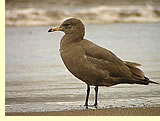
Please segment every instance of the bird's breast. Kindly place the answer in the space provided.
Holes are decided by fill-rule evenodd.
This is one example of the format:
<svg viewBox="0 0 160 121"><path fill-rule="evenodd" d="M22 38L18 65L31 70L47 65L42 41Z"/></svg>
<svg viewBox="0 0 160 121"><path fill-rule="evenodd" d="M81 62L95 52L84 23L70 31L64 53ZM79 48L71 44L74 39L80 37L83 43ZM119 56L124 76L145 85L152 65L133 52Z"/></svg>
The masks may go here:
<svg viewBox="0 0 160 121"><path fill-rule="evenodd" d="M83 63L81 62L85 61L86 57L85 53L82 52L84 51L78 48L76 48L72 47L74 48L60 49L60 54L63 61L66 67L71 71L76 71L78 66L82 66Z"/></svg>
<svg viewBox="0 0 160 121"><path fill-rule="evenodd" d="M64 49L66 50L60 49L60 51L61 57L65 65L70 72L75 76L81 80L89 84L96 85L96 80L99 80L101 78L105 78L102 76L106 76L103 74L105 73L100 70L99 70L88 61L88 57L87 56L83 50L83 49L77 47L77 48L72 47L74 48L70 49Z"/></svg>

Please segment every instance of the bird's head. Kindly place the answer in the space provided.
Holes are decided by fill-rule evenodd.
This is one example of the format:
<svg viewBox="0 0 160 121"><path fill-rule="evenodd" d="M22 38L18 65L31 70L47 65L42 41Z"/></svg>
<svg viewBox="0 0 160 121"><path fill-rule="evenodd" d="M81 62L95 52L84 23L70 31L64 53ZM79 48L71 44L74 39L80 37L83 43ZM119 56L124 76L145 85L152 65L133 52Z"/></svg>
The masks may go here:
<svg viewBox="0 0 160 121"><path fill-rule="evenodd" d="M83 37L85 33L85 29L84 25L81 21L81 20L75 18L71 18L66 20L58 27L52 27L52 28L48 30L48 32L61 31L62 31L66 34L74 34L74 35L78 34L78 35Z"/></svg>

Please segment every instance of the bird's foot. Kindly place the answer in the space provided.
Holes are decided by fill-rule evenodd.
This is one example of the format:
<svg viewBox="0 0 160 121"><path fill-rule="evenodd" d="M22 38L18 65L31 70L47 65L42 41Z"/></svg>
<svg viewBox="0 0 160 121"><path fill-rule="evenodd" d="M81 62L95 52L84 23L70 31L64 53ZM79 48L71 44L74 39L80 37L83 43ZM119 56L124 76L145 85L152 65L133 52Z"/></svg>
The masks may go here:
<svg viewBox="0 0 160 121"><path fill-rule="evenodd" d="M87 108L85 109L88 109L88 104L83 105Z"/></svg>
<svg viewBox="0 0 160 121"><path fill-rule="evenodd" d="M96 102L93 106L96 108L97 108L97 104Z"/></svg>
<svg viewBox="0 0 160 121"><path fill-rule="evenodd" d="M86 107L87 110L89 107L95 107L97 110L97 104L91 105L85 105L87 104L83 105Z"/></svg>

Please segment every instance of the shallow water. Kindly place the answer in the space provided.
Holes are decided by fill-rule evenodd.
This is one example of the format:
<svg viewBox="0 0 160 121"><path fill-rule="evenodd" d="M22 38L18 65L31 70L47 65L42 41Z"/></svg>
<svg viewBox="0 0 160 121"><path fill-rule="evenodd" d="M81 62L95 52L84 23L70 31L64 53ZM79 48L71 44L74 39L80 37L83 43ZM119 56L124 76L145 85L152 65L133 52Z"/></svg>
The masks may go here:
<svg viewBox="0 0 160 121"><path fill-rule="evenodd" d="M85 109L83 105L84 103L86 92L86 84L75 78L64 66L59 54L59 42L63 34L62 32L46 33L51 26L47 26L45 27L7 27L6 30L6 101L6 112L31 112L52 111L75 110ZM134 61L143 64L141 67L147 76L160 83L160 40L159 42L160 34L160 23L155 24L98 24L86 25L86 34L85 38L91 40L95 43L111 50L119 57L124 60ZM152 84L148 86L138 85L129 85L125 84L123 85L118 85L111 87L100 87L99 91L98 108L127 107L160 107L160 85L156 85ZM94 90L92 87L89 104L94 104Z"/></svg>

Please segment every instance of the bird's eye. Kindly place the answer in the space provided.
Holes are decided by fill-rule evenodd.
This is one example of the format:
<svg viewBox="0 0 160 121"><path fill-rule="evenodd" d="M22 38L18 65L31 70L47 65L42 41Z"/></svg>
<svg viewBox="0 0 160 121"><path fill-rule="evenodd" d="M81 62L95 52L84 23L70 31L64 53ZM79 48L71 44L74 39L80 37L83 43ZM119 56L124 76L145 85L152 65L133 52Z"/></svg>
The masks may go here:
<svg viewBox="0 0 160 121"><path fill-rule="evenodd" d="M71 24L64 24L63 26L69 27Z"/></svg>

